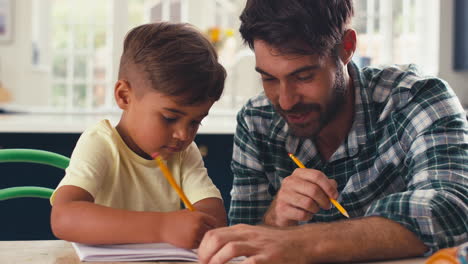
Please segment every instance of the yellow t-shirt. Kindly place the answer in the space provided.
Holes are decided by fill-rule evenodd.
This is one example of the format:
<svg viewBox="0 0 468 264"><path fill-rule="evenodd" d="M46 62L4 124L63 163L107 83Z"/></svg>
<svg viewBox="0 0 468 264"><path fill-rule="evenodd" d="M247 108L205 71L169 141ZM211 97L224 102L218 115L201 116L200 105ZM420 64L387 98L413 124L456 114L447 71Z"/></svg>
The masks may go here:
<svg viewBox="0 0 468 264"><path fill-rule="evenodd" d="M153 160L147 160L139 156L128 147L115 129L108 120L103 120L93 127L86 130L80 137L72 154L69 166L64 177L56 189L64 185L72 185L82 188L90 193L94 198L96 204L122 209L138 211L152 211L167 212L181 209L181 201ZM175 180L193 204L205 198L214 197L222 199L219 191L209 178L200 153L195 143L191 143L184 151L175 154L167 161L167 165ZM51 203L53 203L54 195L51 196Z"/></svg>

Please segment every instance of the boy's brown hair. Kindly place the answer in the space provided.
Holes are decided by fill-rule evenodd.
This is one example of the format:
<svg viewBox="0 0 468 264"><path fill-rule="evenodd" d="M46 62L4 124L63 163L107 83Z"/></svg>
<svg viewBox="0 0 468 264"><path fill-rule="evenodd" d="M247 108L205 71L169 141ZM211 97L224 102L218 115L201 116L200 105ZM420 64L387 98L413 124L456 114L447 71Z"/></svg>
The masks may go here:
<svg viewBox="0 0 468 264"><path fill-rule="evenodd" d="M210 100L215 101L219 99L223 91L226 72L224 68L219 62L215 49L208 40L199 31L189 24L161 22L141 25L131 30L125 37L123 52L120 63L119 79L125 79L129 72L133 70L140 71L139 75L148 80L154 89L164 94L178 97L181 103L193 105Z"/></svg>

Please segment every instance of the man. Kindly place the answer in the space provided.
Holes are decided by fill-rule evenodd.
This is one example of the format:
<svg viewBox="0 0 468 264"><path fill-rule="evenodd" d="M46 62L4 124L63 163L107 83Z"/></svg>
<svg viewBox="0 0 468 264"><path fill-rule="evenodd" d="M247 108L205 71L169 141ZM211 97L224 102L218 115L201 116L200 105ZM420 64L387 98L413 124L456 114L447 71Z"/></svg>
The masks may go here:
<svg viewBox="0 0 468 264"><path fill-rule="evenodd" d="M358 69L351 60L356 47L356 32L349 26L353 11L352 0L248 0L242 15L240 33L256 54L256 69L262 77L264 93L250 100L239 113L232 164L234 180L229 218L233 226L208 232L201 243L199 254L202 263L223 263L235 256L247 256L246 263L311 263L360 261L428 255L441 248L457 245L468 240L468 126L464 110L451 88L442 79L419 77L413 65L396 67ZM350 215L349 220L330 204L330 199L337 199ZM293 153L308 168L298 169L287 153Z"/></svg>

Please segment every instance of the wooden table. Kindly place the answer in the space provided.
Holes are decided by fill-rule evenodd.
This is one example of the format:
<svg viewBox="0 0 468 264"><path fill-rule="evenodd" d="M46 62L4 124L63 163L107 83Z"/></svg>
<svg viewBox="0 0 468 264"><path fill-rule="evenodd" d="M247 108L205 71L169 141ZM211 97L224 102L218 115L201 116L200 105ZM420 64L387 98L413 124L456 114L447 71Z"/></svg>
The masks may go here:
<svg viewBox="0 0 468 264"><path fill-rule="evenodd" d="M42 241L0 241L0 263L3 264L73 264L81 263L70 243L62 240L46 240ZM414 259L410 259L394 261L373 262L371 263L388 264L424 264L425 258L416 258ZM189 262L104 262L109 264L123 264L138 263L136 264L153 263L180 264ZM89 264L102 264L103 262L85 262Z"/></svg>

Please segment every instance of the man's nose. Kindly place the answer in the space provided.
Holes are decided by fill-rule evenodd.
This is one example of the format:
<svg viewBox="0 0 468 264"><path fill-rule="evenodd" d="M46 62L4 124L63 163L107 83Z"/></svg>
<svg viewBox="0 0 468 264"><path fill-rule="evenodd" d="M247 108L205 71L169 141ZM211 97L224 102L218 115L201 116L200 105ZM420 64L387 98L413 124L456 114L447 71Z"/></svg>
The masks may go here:
<svg viewBox="0 0 468 264"><path fill-rule="evenodd" d="M292 107L296 105L299 101L299 95L296 94L295 89L294 89L285 82L284 82L280 84L278 97L278 101L279 105L283 110L287 111L292 109Z"/></svg>

